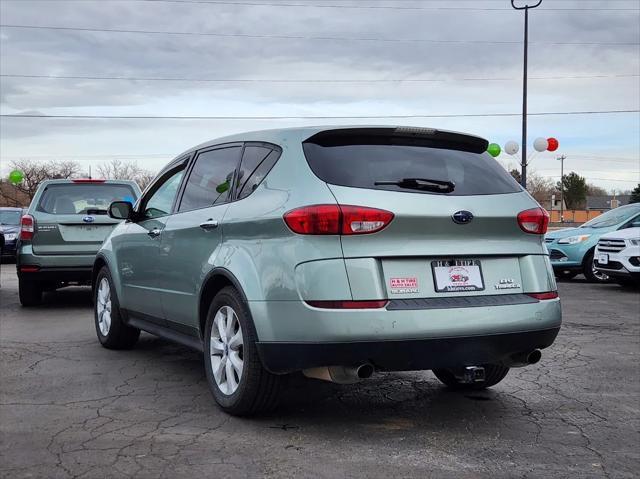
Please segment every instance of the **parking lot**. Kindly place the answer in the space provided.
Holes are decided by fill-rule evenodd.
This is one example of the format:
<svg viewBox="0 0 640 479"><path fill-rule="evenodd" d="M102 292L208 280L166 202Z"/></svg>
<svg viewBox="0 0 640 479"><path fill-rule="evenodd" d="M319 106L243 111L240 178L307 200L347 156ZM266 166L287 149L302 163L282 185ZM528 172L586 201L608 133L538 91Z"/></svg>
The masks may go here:
<svg viewBox="0 0 640 479"><path fill-rule="evenodd" d="M447 391L430 372L382 374L354 386L339 386L298 377L292 378L279 409L271 415L246 420L227 416L217 408L207 388L200 354L145 334L134 351L110 351L99 346L95 336L89 290L80 288L67 289L46 297L44 306L26 310L19 306L14 265L3 264L0 293L1 387L0 419L2 438L0 457L2 477L411 477L635 477L640 466L640 374L638 364L640 349L640 294L616 285L592 285L579 280L559 284L565 322L555 346L543 352L542 362L529 368L512 370L506 380L491 390L469 394Z"/></svg>

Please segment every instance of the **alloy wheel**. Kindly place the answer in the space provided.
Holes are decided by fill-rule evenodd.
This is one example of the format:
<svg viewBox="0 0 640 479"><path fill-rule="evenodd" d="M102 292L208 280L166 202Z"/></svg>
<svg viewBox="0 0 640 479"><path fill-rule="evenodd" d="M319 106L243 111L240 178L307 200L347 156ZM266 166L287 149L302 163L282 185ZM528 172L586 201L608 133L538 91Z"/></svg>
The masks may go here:
<svg viewBox="0 0 640 479"><path fill-rule="evenodd" d="M216 312L211 329L210 340L210 357L213 376L220 391L226 395L232 395L238 388L241 382L244 363L243 358L243 337L241 325L235 312L230 306L223 306Z"/></svg>
<svg viewBox="0 0 640 479"><path fill-rule="evenodd" d="M111 324L111 306L112 308L110 285L108 280L106 277L101 279L98 288L96 305L98 321L98 326L102 335L107 336L109 332Z"/></svg>

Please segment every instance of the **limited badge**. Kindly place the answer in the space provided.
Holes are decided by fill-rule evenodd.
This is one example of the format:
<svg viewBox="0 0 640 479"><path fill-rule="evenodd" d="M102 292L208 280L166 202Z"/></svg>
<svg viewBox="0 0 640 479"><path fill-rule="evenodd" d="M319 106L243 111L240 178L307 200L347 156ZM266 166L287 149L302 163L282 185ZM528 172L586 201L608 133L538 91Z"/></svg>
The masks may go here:
<svg viewBox="0 0 640 479"><path fill-rule="evenodd" d="M499 283L495 284L494 286L496 290L515 289L520 289L521 285L518 283L516 283L514 279L510 278L500 279Z"/></svg>
<svg viewBox="0 0 640 479"><path fill-rule="evenodd" d="M402 278L390 278L390 290L392 294L399 294L418 293L419 291L417 277L406 277Z"/></svg>

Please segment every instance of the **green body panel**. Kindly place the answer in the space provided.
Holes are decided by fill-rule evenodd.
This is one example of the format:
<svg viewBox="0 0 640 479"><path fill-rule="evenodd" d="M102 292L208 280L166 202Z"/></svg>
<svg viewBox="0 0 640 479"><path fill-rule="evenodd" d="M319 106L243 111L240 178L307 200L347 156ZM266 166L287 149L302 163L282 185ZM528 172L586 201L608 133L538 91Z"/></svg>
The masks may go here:
<svg viewBox="0 0 640 479"><path fill-rule="evenodd" d="M435 293L430 264L435 259L468 258L480 260L486 288L472 295L505 294L552 291L556 288L542 236L522 233L515 218L518 212L539 206L526 192L480 196L444 196L416 193L403 193L328 185L313 174L304 157L301 142L323 128L305 128L243 134L200 145L192 150L233 141L263 141L281 146L282 155L267 177L249 197L227 204L161 218L163 230L158 241L149 240L141 224L129 223L118 225L99 253L117 269L112 271L122 307L198 329L200 294L213 273L223 268L234 277L249 305L260 342L317 342L410 339L504 333L558 328L562 319L558 300L507 306L402 311L372 310L323 310L310 307L302 300L349 300L394 299L388 288L390 277L417 277L421 291L396 296L400 299L467 295L471 293ZM294 234L285 224L283 214L300 206L337 203L387 209L396 215L391 224L379 233L360 236L311 236ZM470 225L453 224L451 214L460 210L470 210L476 217ZM218 219L220 227L207 233L198 224L210 219ZM512 280L519 287L507 290L493 288L504 279Z"/></svg>

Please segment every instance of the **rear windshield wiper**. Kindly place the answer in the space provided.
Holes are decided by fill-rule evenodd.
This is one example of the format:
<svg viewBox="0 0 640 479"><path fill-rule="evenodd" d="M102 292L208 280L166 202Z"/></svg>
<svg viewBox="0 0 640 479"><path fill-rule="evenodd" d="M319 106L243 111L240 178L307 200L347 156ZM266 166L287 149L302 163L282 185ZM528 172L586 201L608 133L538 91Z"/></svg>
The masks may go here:
<svg viewBox="0 0 640 479"><path fill-rule="evenodd" d="M108 213L109 212L105 209L94 208L90 208L88 209L87 210L87 214L90 215L107 215Z"/></svg>
<svg viewBox="0 0 640 479"><path fill-rule="evenodd" d="M455 183L451 181L429 179L427 178L404 178L400 180L380 181L376 181L374 185L379 186L388 185L397 186L401 188L446 193L454 191L455 187Z"/></svg>

